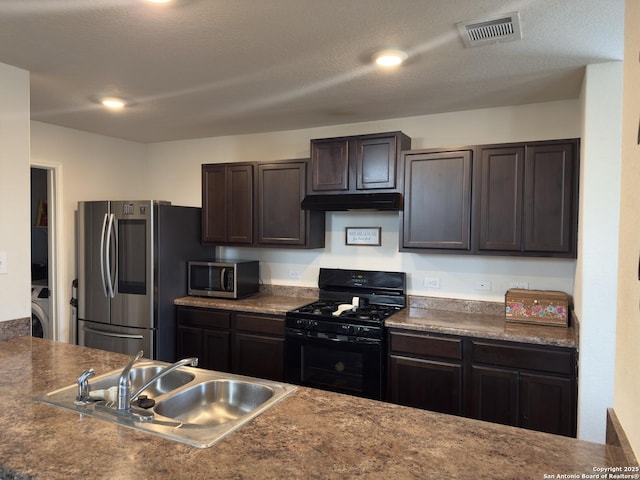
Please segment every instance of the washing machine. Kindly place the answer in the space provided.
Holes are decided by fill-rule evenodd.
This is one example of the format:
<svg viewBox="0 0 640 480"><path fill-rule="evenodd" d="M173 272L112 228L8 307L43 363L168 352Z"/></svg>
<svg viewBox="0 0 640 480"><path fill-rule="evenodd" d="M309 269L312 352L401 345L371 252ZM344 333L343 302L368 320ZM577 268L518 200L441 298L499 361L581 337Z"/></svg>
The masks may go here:
<svg viewBox="0 0 640 480"><path fill-rule="evenodd" d="M52 326L50 320L50 303L49 299L50 295L49 289L46 280L42 281L32 281L32 336L41 338L52 339Z"/></svg>

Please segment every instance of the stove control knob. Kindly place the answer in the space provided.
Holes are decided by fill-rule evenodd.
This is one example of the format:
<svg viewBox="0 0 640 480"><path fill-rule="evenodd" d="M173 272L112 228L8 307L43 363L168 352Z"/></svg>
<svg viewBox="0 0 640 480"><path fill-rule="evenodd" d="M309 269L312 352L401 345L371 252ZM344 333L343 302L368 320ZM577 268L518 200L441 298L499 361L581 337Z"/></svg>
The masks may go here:
<svg viewBox="0 0 640 480"><path fill-rule="evenodd" d="M348 334L350 334L350 335L354 334L356 329L353 325L349 325L347 329L348 330Z"/></svg>

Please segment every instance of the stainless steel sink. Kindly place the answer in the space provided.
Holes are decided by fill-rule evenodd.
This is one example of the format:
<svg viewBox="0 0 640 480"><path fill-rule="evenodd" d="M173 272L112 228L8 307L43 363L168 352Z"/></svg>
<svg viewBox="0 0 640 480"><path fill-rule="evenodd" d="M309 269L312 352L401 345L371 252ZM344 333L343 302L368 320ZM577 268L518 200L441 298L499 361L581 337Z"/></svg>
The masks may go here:
<svg viewBox="0 0 640 480"><path fill-rule="evenodd" d="M157 414L189 424L204 425L217 425L234 421L254 411L274 396L275 392L273 388L265 385L243 381L226 379L205 381L169 397L158 404L154 410Z"/></svg>
<svg viewBox="0 0 640 480"><path fill-rule="evenodd" d="M142 393L155 400L155 405L149 409L154 414L153 421L139 422L108 413L112 402L98 401L83 405L76 405L77 384L71 385L33 398L37 401L139 430L202 448L210 447L227 435L240 428L296 390L295 386L272 381L189 367L181 367L172 371ZM157 361L145 361L136 364L131 370L130 376L133 390L137 389L170 364ZM109 388L118 384L121 369L89 379L91 391Z"/></svg>
<svg viewBox="0 0 640 480"><path fill-rule="evenodd" d="M195 379L195 374L189 372L178 370L174 370L151 385L141 393L151 398L155 398L178 388L190 382ZM164 366L157 363L142 362L131 368L130 375L132 390L136 391L154 376L162 370ZM107 389L118 384L118 379L121 371L119 371L99 377L90 382L92 390Z"/></svg>

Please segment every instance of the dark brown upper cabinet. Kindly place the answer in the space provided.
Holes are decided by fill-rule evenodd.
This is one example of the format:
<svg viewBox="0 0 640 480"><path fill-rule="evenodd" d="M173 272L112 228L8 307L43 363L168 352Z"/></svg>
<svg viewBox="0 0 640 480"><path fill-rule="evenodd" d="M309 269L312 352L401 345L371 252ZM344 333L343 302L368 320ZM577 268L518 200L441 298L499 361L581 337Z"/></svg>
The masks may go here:
<svg viewBox="0 0 640 480"><path fill-rule="evenodd" d="M473 152L470 148L461 150L416 150L402 153L402 160L404 175L404 195L405 209L400 212L401 224L401 251L410 251L414 249L440 249L470 252L471 206L471 188Z"/></svg>
<svg viewBox="0 0 640 480"><path fill-rule="evenodd" d="M475 171L475 232L477 243L477 253L538 256L575 257L577 236L578 176L578 139L501 145L479 146Z"/></svg>
<svg viewBox="0 0 640 480"><path fill-rule="evenodd" d="M206 244L225 245L249 245L253 243L253 196L254 192L253 179L254 165L245 163L234 163L230 164L202 164L202 242Z"/></svg>
<svg viewBox="0 0 640 480"><path fill-rule="evenodd" d="M279 246L313 248L322 248L325 244L325 212L301 210L300 204L305 195L308 163L307 159L289 160L258 164L257 168L258 174L256 202L257 219L256 224L256 242L258 246Z"/></svg>
<svg viewBox="0 0 640 480"><path fill-rule="evenodd" d="M480 147L479 167L476 182L478 186L478 221L479 239L478 250L520 251L522 243L522 212L525 146L521 145L510 147Z"/></svg>
<svg viewBox="0 0 640 480"><path fill-rule="evenodd" d="M389 132L385 133L311 140L311 169L308 186L308 194L329 194L360 193L374 190L384 192L401 192L402 188L398 165L401 151L411 149L411 139L401 132Z"/></svg>

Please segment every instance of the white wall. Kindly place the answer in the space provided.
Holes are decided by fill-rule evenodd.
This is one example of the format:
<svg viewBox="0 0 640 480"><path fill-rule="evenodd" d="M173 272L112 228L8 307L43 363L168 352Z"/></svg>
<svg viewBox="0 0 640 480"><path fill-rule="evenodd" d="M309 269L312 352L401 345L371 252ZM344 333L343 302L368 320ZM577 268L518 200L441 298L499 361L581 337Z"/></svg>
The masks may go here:
<svg viewBox="0 0 640 480"><path fill-rule="evenodd" d="M309 139L345 135L401 130L413 138L413 149L491 143L580 137L580 105L577 100L450 113L282 132L221 137L153 144L149 146L149 165L152 172L152 196L159 197L170 190L173 203L201 206L200 165L206 163L245 161L260 161L309 157ZM560 260L398 253L399 219L397 213L328 212L326 248L322 250L301 251L268 249L220 249L220 255L261 260L262 281L266 283L316 286L319 267L344 267L408 271L410 293L444 297L502 301L510 280L528 281L530 288L547 288L573 292L575 260ZM344 245L344 226L382 226L383 240L381 247L356 247ZM422 286L426 275L440 277L441 289L428 289ZM474 290L476 280L490 280L491 292ZM302 276L299 280L289 278L292 270Z"/></svg>
<svg viewBox="0 0 640 480"><path fill-rule="evenodd" d="M29 131L30 100L29 93L29 72L4 64L0 64L0 250L7 253L7 274L0 275L0 321L31 317L30 222L30 206Z"/></svg>
<svg viewBox="0 0 640 480"><path fill-rule="evenodd" d="M625 57L631 60L624 63L622 170L620 218L620 235L618 269L618 302L614 407L617 416L624 428L636 457L640 459L640 376L638 372L640 337L640 280L638 276L638 264L640 252L640 216L637 211L640 204L640 191L638 187L640 176L640 146L637 141L640 106L640 93L637 88L640 83L640 65L637 58L640 41L640 3L632 0L626 2L625 29Z"/></svg>
<svg viewBox="0 0 640 480"><path fill-rule="evenodd" d="M150 185L147 180L146 146L141 144L33 121L31 125L31 164L39 166L46 166L56 170L60 174L58 187L61 218L57 219L60 232L58 259L60 267L57 297L59 322L57 338L62 341L68 341L71 331L71 310L68 302L72 294L71 281L77 277L75 261L76 245L75 235L77 202L83 200L129 199L133 200L149 198ZM26 188L28 196L28 179Z"/></svg>
<svg viewBox="0 0 640 480"><path fill-rule="evenodd" d="M604 443L606 424L606 409L613 406L613 390L615 355L618 243L620 188L622 89L622 61L588 66L582 93L584 124L580 189L579 254L576 276L575 309L581 322L580 335L579 410L579 438Z"/></svg>

